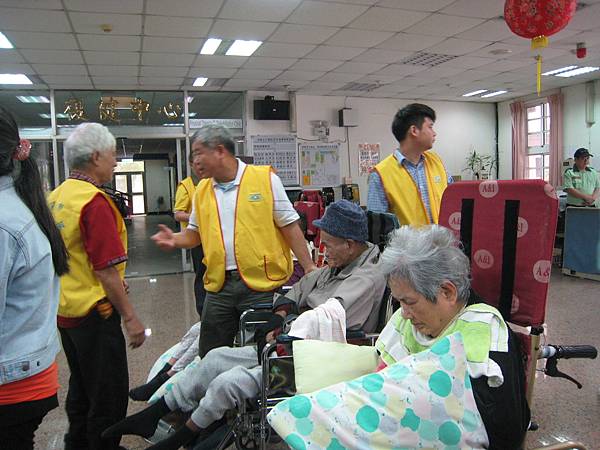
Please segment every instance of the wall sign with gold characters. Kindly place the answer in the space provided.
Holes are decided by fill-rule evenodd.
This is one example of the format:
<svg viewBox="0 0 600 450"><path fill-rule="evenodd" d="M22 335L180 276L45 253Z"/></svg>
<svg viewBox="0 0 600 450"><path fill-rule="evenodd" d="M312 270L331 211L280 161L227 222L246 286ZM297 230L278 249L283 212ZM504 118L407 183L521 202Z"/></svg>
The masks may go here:
<svg viewBox="0 0 600 450"><path fill-rule="evenodd" d="M167 119L172 120L179 118L182 114L182 109L180 105L172 102L168 102L157 110L158 113L164 115Z"/></svg>
<svg viewBox="0 0 600 450"><path fill-rule="evenodd" d="M150 104L144 100L140 98L136 97L130 104L131 109L135 114L138 121L142 122L145 114L149 111Z"/></svg>
<svg viewBox="0 0 600 450"><path fill-rule="evenodd" d="M118 114L117 110L118 102L111 97L108 99L102 98L99 104L99 112L100 120L110 122L116 123L120 123L120 119L118 118Z"/></svg>
<svg viewBox="0 0 600 450"><path fill-rule="evenodd" d="M77 120L86 121L88 120L85 114L84 105L82 99L72 98L64 102L65 109L64 110L64 114L67 114L69 120L72 121Z"/></svg>

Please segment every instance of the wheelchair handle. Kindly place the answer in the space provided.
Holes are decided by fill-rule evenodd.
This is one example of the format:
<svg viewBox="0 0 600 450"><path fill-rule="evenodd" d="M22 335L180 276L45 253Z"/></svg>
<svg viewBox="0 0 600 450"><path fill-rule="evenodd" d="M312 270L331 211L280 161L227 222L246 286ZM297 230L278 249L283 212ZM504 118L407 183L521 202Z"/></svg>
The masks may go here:
<svg viewBox="0 0 600 450"><path fill-rule="evenodd" d="M586 345L560 346L561 345L548 345L540 348L539 356L538 359L547 359L551 358L560 359L582 358L595 359L597 356L597 350L594 346Z"/></svg>
<svg viewBox="0 0 600 450"><path fill-rule="evenodd" d="M538 356L539 360L544 358L547 360L543 371L547 376L554 377L563 378L574 383L580 390L583 386L574 378L558 369L558 359L583 358L593 359L597 357L597 350L595 347L587 345L566 346L552 345L541 347Z"/></svg>

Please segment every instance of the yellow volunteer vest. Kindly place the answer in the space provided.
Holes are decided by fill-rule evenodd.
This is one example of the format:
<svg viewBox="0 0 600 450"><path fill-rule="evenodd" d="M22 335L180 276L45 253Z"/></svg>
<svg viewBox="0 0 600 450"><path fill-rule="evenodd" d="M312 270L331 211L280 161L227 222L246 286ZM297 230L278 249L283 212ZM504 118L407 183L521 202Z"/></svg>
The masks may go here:
<svg viewBox="0 0 600 450"><path fill-rule="evenodd" d="M58 314L63 317L82 317L88 314L90 310L98 300L106 297L106 293L94 273L93 267L89 260L82 241L80 230L80 218L82 209L99 193L107 199L113 211L117 221L117 227L123 246L127 250L127 233L125 224L120 213L109 196L89 182L72 179L68 179L48 195L49 206L69 253L69 260L70 272L60 277L60 298ZM125 261L116 266L122 279L125 272Z"/></svg>
<svg viewBox="0 0 600 450"><path fill-rule="evenodd" d="M389 209L397 216L402 225L412 225L419 226L431 223L429 219L419 191L414 181L404 166L400 165L394 155L390 155L378 164L374 168L380 176L389 205ZM423 153L428 188L431 212L433 223L438 223L440 206L442 195L447 186L447 175L443 164L438 155L429 150Z"/></svg>
<svg viewBox="0 0 600 450"><path fill-rule="evenodd" d="M195 191L196 187L193 182L192 177L187 177L181 181L178 185L176 192L176 199L174 209L177 211L184 211L190 213L192 209L192 201ZM185 230L188 226L188 222L180 222L181 230Z"/></svg>
<svg viewBox="0 0 600 450"><path fill-rule="evenodd" d="M271 291L281 286L292 275L293 265L290 249L281 233L273 221L273 211L274 201L271 186L271 168L267 166L259 166L247 165L238 188L234 224L234 250L238 271L245 284L250 288L257 291ZM203 262L207 268L204 278L205 289L210 292L219 292L225 281L225 265L226 257L217 201L211 179L203 179L198 185L195 195L195 202L204 206L196 210L196 216L204 252Z"/></svg>

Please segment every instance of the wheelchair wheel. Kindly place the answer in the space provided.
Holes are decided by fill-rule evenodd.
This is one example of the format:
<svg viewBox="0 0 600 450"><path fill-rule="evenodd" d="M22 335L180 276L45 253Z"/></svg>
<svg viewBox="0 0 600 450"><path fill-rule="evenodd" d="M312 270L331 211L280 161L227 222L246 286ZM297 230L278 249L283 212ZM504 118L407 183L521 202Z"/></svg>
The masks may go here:
<svg viewBox="0 0 600 450"><path fill-rule="evenodd" d="M235 445L237 450L256 450L260 448L260 434L258 429L255 429L253 433L246 435L236 435L235 440ZM268 442L270 438L272 428L268 427L265 439Z"/></svg>

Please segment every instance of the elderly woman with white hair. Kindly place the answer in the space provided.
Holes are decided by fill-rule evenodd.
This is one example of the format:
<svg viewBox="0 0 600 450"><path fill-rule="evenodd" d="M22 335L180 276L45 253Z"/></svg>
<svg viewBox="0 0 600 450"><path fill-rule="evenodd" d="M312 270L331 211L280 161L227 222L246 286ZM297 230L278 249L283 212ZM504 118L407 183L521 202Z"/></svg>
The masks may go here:
<svg viewBox="0 0 600 450"><path fill-rule="evenodd" d="M66 403L69 426L65 439L65 449L119 449L119 440L102 441L100 434L105 428L125 417L127 408L128 372L125 341L121 327L122 318L131 348L139 347L145 340L144 328L128 298L124 275L127 256L127 234L123 218L110 197L101 189L101 185L111 181L116 163L115 138L106 127L96 123L85 123L76 127L66 140L64 145L71 176L52 192L48 199L51 210L69 253L70 272L60 278L60 300L58 312L58 325L62 343L71 372Z"/></svg>
<svg viewBox="0 0 600 450"><path fill-rule="evenodd" d="M367 373L357 378L326 386L316 391L298 395L277 405L268 416L270 424L292 449L321 448L335 449L366 448L388 449L403 448L482 448L507 450L521 448L530 416L525 394L524 370L516 338L496 309L483 303L470 289L469 262L451 231L435 224L416 228L406 226L394 231L379 261L379 271L386 276L393 295L401 306L385 327L375 344L380 362L375 373ZM376 361L376 355L356 355L355 359L364 358L367 367ZM322 370L341 379L343 374L323 363ZM348 352L352 349L337 347L335 352ZM350 360L347 353L340 360Z"/></svg>
<svg viewBox="0 0 600 450"><path fill-rule="evenodd" d="M465 348L468 373L470 377L476 404L486 429L490 449L513 449L520 448L529 423L530 415L525 395L524 369L517 339L496 309L484 303L470 288L469 261L451 231L440 226L435 225L418 228L402 227L393 234L380 260L381 269L386 276L394 298L400 303L400 308L392 317L382 332L376 344L381 357L381 366L392 365L408 355L418 353L430 348L441 339L457 332L461 333Z"/></svg>

